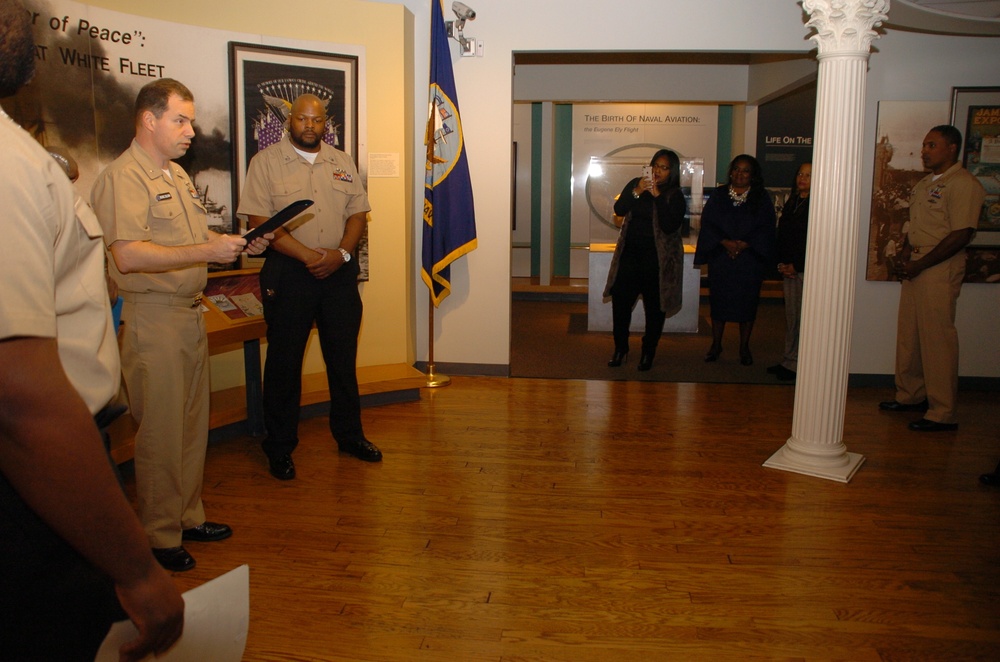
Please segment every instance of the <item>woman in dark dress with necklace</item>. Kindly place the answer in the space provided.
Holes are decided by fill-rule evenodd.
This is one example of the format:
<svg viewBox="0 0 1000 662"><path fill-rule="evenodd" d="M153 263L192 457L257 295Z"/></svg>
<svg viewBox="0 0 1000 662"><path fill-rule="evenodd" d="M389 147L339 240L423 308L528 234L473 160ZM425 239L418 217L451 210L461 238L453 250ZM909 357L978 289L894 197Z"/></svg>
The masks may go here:
<svg viewBox="0 0 1000 662"><path fill-rule="evenodd" d="M666 318L681 311L683 252L680 230L687 209L685 198L679 187L680 175L679 157L672 151L661 148L650 161L651 179L642 177L631 180L623 189L614 205L615 214L624 218L610 266L604 297L611 297L615 350L608 367L618 367L626 360L629 349L629 330L633 308L641 293L645 315L645 328L638 371L650 370Z"/></svg>
<svg viewBox="0 0 1000 662"><path fill-rule="evenodd" d="M708 284L712 325L712 344L705 356L705 362L715 362L722 351L722 341L726 322L738 322L740 330L740 363L747 366L753 363L749 343L758 307L761 286L769 265L773 265L776 217L773 204L764 186L760 166L754 157L744 154L736 157L730 164L728 183L715 189L704 206L694 260L695 265L708 264Z"/></svg>

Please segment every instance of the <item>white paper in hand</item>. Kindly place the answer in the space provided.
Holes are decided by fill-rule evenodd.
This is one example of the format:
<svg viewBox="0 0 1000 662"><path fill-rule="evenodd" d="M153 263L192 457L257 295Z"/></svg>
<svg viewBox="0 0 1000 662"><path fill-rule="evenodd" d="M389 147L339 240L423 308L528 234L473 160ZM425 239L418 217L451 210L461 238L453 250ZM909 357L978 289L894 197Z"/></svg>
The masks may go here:
<svg viewBox="0 0 1000 662"><path fill-rule="evenodd" d="M154 659L158 662L239 662L243 655L247 639L249 623L249 569L247 565L243 565L223 575L183 594L185 605L184 634L167 653ZM98 653L95 662L118 662L120 646L133 639L139 634L130 620L113 624Z"/></svg>

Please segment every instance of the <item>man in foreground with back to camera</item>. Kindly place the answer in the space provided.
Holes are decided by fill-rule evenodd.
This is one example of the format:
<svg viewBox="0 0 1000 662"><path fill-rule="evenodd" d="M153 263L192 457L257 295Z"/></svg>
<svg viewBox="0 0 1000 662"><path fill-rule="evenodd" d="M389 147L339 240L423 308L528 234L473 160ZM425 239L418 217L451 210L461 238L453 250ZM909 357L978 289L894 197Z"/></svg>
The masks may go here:
<svg viewBox="0 0 1000 662"><path fill-rule="evenodd" d="M895 379L896 395L894 400L880 403L880 410L898 412L925 412L924 417L909 424L909 430L927 432L957 430L957 400L959 344L955 321L957 302L965 274L966 256L965 249L975 234L985 195L982 184L957 161L963 140L961 133L952 125L939 125L929 131L922 144L921 156L924 167L931 172L916 184L910 198L908 231L903 239L895 275L902 280L898 316Z"/></svg>
<svg viewBox="0 0 1000 662"><path fill-rule="evenodd" d="M72 185L51 156L0 109L0 197L5 207L0 219L0 281L5 285L0 301L0 575L0 658L14 660L92 661L112 622L130 617L140 635L121 649L121 660L132 661L166 651L182 634L184 603L176 587L151 554L144 532L115 476L95 421L118 393L119 360L104 275L104 254L100 227L75 215ZM32 77L35 58L29 13L18 0L0 0L0 98L11 96Z"/></svg>

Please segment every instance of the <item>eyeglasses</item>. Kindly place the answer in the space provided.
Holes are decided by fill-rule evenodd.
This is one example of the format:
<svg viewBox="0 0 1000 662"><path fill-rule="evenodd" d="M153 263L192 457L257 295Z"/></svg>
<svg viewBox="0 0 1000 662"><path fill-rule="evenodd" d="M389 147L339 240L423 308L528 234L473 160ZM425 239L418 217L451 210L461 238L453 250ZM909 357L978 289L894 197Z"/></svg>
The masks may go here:
<svg viewBox="0 0 1000 662"><path fill-rule="evenodd" d="M655 164L651 167L654 169L663 172L668 172L671 170L671 166L668 164Z"/></svg>

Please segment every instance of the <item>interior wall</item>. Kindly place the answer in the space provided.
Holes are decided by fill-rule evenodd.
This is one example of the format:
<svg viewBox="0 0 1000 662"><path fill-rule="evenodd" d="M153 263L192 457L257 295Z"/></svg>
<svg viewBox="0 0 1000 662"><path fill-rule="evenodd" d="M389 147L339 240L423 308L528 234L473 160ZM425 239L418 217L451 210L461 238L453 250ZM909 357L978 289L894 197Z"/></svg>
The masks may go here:
<svg viewBox="0 0 1000 662"><path fill-rule="evenodd" d="M477 11L477 20L466 23L465 36L482 41L484 57L460 58L453 43L455 74L476 200L479 247L452 267L453 293L435 313L434 352L438 363L509 364L510 318L511 233L510 157L513 88L512 55L522 51L647 51L666 50L806 53L814 49L799 5L793 2L745 2L733 0L702 0L697 3L667 3L660 0L633 0L628 10L643 19L623 24L622 6L602 0L476 0L468 3ZM422 128L426 119L430 0L386 0L382 3L334 0L312 6L306 21L296 12L282 11L261 0L177 1L159 5L147 0L92 0L93 4L168 20L305 39L362 42L368 46L369 150L375 152L399 151L406 121L418 129L411 136L410 190L417 192L404 216L419 230L423 171ZM871 56L866 103L865 153L873 154L877 100L950 100L952 86L998 86L995 62L1000 61L1000 39L947 37L885 29ZM859 237L851 373L892 374L898 284L864 282L864 242L866 230ZM1000 354L994 350L1000 313L995 286L965 286L959 305L959 328L962 345L962 375L1000 376ZM407 322L415 332L416 358L425 361L428 347L428 298L421 285L414 290L415 319ZM406 187L376 180L372 197L397 209L406 204ZM397 37L398 6L405 6L414 14L412 51L405 52ZM861 222L867 227L873 159L864 159ZM412 106L405 106L401 68L411 69L415 92ZM409 282L419 282L418 241L409 258ZM365 334L376 317L367 309Z"/></svg>
<svg viewBox="0 0 1000 662"><path fill-rule="evenodd" d="M484 58L455 58L455 74L476 199L479 248L457 262L452 269L453 293L435 312L434 354L436 362L507 366L509 362L510 328L500 320L510 320L511 235L510 210L510 158L513 77L512 58L514 52L576 50L621 51L691 50L808 52L812 46L795 3L750 3L707 0L697 3L665 3L660 0L638 0L629 4L630 13L643 19L627 21L620 5L602 0L554 0L544 3L526 0L466 2L477 12L477 19L466 24L464 34L483 42ZM427 330L418 322L417 356L426 356ZM427 302L418 295L418 319L426 319Z"/></svg>
<svg viewBox="0 0 1000 662"><path fill-rule="evenodd" d="M873 373L890 374L894 372L896 317L900 287L897 283L865 281L867 236L869 225L878 101L947 101L950 108L953 87L1000 86L1000 71L995 64L1000 61L1000 39L940 36L932 36L900 31L890 31L873 45L879 50L872 57L869 69L865 125L865 156L861 178L861 225L857 250L856 293L851 358L851 373ZM960 338L960 375L972 377L1000 377L1000 353L996 349L1000 340L1000 293L997 284L965 283L958 302L956 323Z"/></svg>
<svg viewBox="0 0 1000 662"><path fill-rule="evenodd" d="M479 16L466 25L465 34L483 41L485 57L456 60L456 83L461 96L465 137L470 150L481 247L471 254L457 283L455 302L446 300L436 318L435 358L441 362L506 364L509 359L509 328L486 322L509 318L509 169L508 160L496 157L509 152L513 80L511 65L513 52L576 50L688 50L809 52L814 48L799 5L792 3L749 3L712 0L696 3L664 3L656 0L635 2L629 9L644 20L631 22L625 30L608 30L622 22L621 7L601 0L534 2L519 0L471 3ZM1000 60L1000 39L947 37L889 29L875 42L870 62L867 96L862 201L857 266L857 282L850 372L858 374L891 374L894 370L895 315L899 285L864 281L864 242L867 234L877 100L906 100L950 99L952 86L998 85L995 63ZM958 324L962 345L960 374L970 376L1000 376L1000 354L995 353L1000 291L989 285L966 285L959 303ZM753 107L733 118L746 145L755 145ZM427 346L418 329L418 354ZM557 29L572 17L574 29Z"/></svg>

